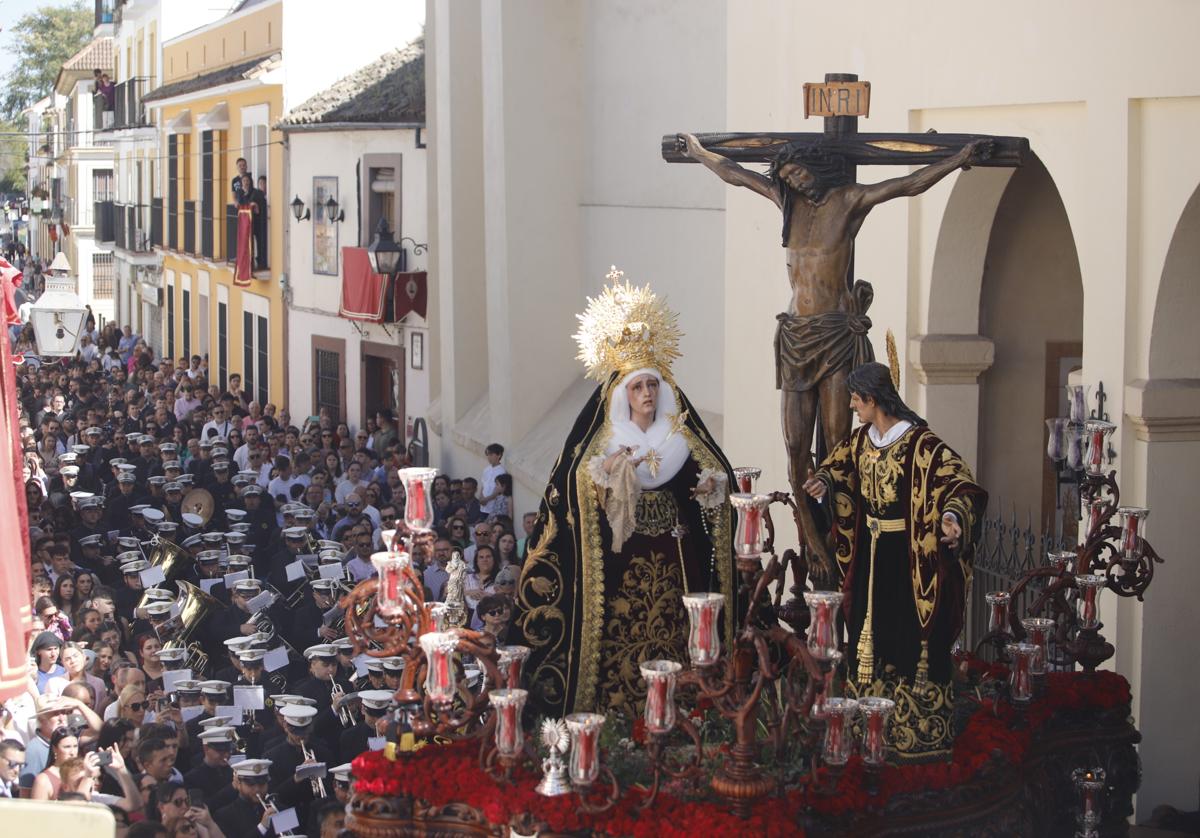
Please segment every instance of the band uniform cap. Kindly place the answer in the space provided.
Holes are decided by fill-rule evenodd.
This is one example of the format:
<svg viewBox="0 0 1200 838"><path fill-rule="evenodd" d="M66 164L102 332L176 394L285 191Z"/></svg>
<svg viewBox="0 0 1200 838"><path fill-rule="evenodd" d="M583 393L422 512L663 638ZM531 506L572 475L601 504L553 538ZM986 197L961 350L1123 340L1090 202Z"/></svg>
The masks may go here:
<svg viewBox="0 0 1200 838"><path fill-rule="evenodd" d="M279 711L289 726L300 727L304 727L312 723L318 712L315 707L294 703L287 703Z"/></svg>
<svg viewBox="0 0 1200 838"><path fill-rule="evenodd" d="M183 523L188 526L194 529L197 529L204 526L204 519L198 514L190 512L186 512L181 515Z"/></svg>
<svg viewBox="0 0 1200 838"><path fill-rule="evenodd" d="M328 773L332 775L336 781L344 783L349 783L352 768L351 763L344 763L329 769Z"/></svg>
<svg viewBox="0 0 1200 838"><path fill-rule="evenodd" d="M200 733L198 737L201 741L207 744L212 744L220 742L228 742L232 744L234 740L234 728L227 726L212 726Z"/></svg>
<svg viewBox="0 0 1200 838"><path fill-rule="evenodd" d="M102 538L102 534L93 534L82 538L78 541L81 547L94 547L99 546Z"/></svg>
<svg viewBox="0 0 1200 838"><path fill-rule="evenodd" d="M121 483L136 483L136 475L131 471L121 471L117 477L117 481Z"/></svg>
<svg viewBox="0 0 1200 838"><path fill-rule="evenodd" d="M247 779L269 779L269 771L272 761L268 759L248 759L240 762L233 766L234 775L240 778Z"/></svg>
<svg viewBox="0 0 1200 838"><path fill-rule="evenodd" d="M393 656L391 657L385 657L380 660L385 670L398 671L402 671L405 666L405 658L397 656Z"/></svg>
<svg viewBox="0 0 1200 838"><path fill-rule="evenodd" d="M72 477L79 475L79 470L78 466L72 465L66 465L60 469L60 473L64 476Z"/></svg>
<svg viewBox="0 0 1200 838"><path fill-rule="evenodd" d="M161 601L159 602L152 602L147 604L144 609L150 616L163 616L169 613L171 606L170 602Z"/></svg>
<svg viewBox="0 0 1200 838"><path fill-rule="evenodd" d="M337 648L332 644L316 644L305 649L303 653L306 659L311 660L315 658L335 658L337 654Z"/></svg>
<svg viewBox="0 0 1200 838"><path fill-rule="evenodd" d="M245 518L247 514L245 510L235 509L227 509L225 512L227 519L231 522L236 523L241 521Z"/></svg>
<svg viewBox="0 0 1200 838"><path fill-rule="evenodd" d="M166 484L166 477L162 475L156 475L154 476L150 476L147 481L148 485L155 486L161 486Z"/></svg>
<svg viewBox="0 0 1200 838"><path fill-rule="evenodd" d="M121 572L125 575L136 574L150 567L149 562L139 558L121 565Z"/></svg>
<svg viewBox="0 0 1200 838"><path fill-rule="evenodd" d="M261 663L268 651L262 648L247 648L238 650L237 655L240 661L246 664Z"/></svg>
<svg viewBox="0 0 1200 838"><path fill-rule="evenodd" d="M361 701L364 707L376 710L385 710L393 705L393 695L392 691L386 690L378 690L370 689L361 691L356 694Z"/></svg>
<svg viewBox="0 0 1200 838"><path fill-rule="evenodd" d="M162 510L152 507L148 507L142 511L142 516L145 521L149 523L159 523L165 519L165 515Z"/></svg>

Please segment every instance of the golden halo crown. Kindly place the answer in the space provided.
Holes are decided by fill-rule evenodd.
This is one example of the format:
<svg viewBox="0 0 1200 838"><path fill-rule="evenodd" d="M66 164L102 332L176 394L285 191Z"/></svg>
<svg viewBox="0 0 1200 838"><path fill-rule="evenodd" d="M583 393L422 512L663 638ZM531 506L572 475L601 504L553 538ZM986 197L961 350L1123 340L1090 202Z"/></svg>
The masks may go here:
<svg viewBox="0 0 1200 838"><path fill-rule="evenodd" d="M578 358L585 365L587 377L603 383L615 372L625 374L646 367L654 367L668 378L673 360L679 357L678 347L681 333L677 325L677 315L667 307L664 300L652 292L649 285L638 287L630 284L614 265L605 277L610 284L596 298L589 297L586 311L577 315L580 325L574 337L579 346Z"/></svg>

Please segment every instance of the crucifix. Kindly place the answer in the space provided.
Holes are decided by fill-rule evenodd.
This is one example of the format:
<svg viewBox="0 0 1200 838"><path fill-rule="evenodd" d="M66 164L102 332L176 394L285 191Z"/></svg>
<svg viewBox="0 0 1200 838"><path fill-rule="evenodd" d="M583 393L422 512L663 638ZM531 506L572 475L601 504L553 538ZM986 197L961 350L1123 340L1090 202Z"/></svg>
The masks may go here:
<svg viewBox="0 0 1200 838"><path fill-rule="evenodd" d="M854 367L874 359L867 333L871 323L866 313L874 293L869 283L853 278L854 239L871 208L892 198L918 196L953 171L972 166L1019 166L1029 149L1027 138L931 133L858 133L858 117L869 115L870 85L853 74L827 74L824 83L805 85L805 116L824 116L823 133L727 133L666 135L661 144L666 162L699 162L727 183L752 190L775 203L783 215L782 240L792 295L788 310L778 315L775 338L776 384L781 393L781 412L792 492L797 501L797 522L803 542L817 561L814 574L831 583L835 565L813 522L802 488L813 467L811 447L818 427L818 452L830 451L851 432L847 376ZM914 172L874 184L856 183L857 166L928 164ZM742 163L769 163L766 174L744 167Z"/></svg>

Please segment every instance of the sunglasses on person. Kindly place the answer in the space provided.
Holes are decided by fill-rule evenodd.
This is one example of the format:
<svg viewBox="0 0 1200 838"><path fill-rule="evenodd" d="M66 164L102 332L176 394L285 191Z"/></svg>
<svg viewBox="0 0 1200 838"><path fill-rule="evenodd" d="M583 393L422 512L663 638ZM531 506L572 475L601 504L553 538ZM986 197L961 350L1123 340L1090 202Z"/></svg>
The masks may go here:
<svg viewBox="0 0 1200 838"><path fill-rule="evenodd" d="M187 808L189 804L189 799L186 797L174 797L166 803L181 808Z"/></svg>
<svg viewBox="0 0 1200 838"><path fill-rule="evenodd" d="M132 702L126 706L131 710L135 712L140 712L145 709L149 707L149 702L144 701L142 702Z"/></svg>
<svg viewBox="0 0 1200 838"><path fill-rule="evenodd" d="M466 529L465 525L459 524L455 524L451 526L452 531L453 530L464 530Z"/></svg>
<svg viewBox="0 0 1200 838"><path fill-rule="evenodd" d="M6 758L4 759L10 770L16 770L24 767L26 763L23 759L19 761Z"/></svg>

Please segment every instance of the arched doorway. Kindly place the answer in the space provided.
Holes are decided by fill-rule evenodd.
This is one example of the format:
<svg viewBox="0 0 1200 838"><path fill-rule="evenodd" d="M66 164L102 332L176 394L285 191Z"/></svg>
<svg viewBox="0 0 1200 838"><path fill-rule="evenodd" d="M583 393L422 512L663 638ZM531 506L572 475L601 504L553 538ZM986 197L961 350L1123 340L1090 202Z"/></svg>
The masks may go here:
<svg viewBox="0 0 1200 838"><path fill-rule="evenodd" d="M980 377L979 426L980 451L977 477L993 497L992 513L1009 512L1015 507L1022 521L1032 517L1034 526L1053 531L1073 524L1075 517L1057 511L1054 473L1045 454L1045 418L1065 415L1067 374L1082 363L1083 291L1080 269L1070 223L1054 180L1035 155L1012 175L996 208L985 257L979 300L979 334L993 342L994 362Z"/></svg>
<svg viewBox="0 0 1200 838"><path fill-rule="evenodd" d="M1144 738L1139 748L1144 772L1138 799L1138 816L1163 803L1194 811L1197 777L1200 772L1200 727L1194 723L1194 698L1200 685L1195 666L1182 665L1181 650L1200 633L1200 613L1194 600L1200 588L1200 566L1195 559L1195 481L1200 469L1200 309L1200 192L1197 188L1183 209L1167 251L1156 298L1149 350L1149 380L1135 381L1127 390L1127 403L1145 467L1145 502L1155 523L1147 535L1164 560L1141 608L1139 722Z"/></svg>

